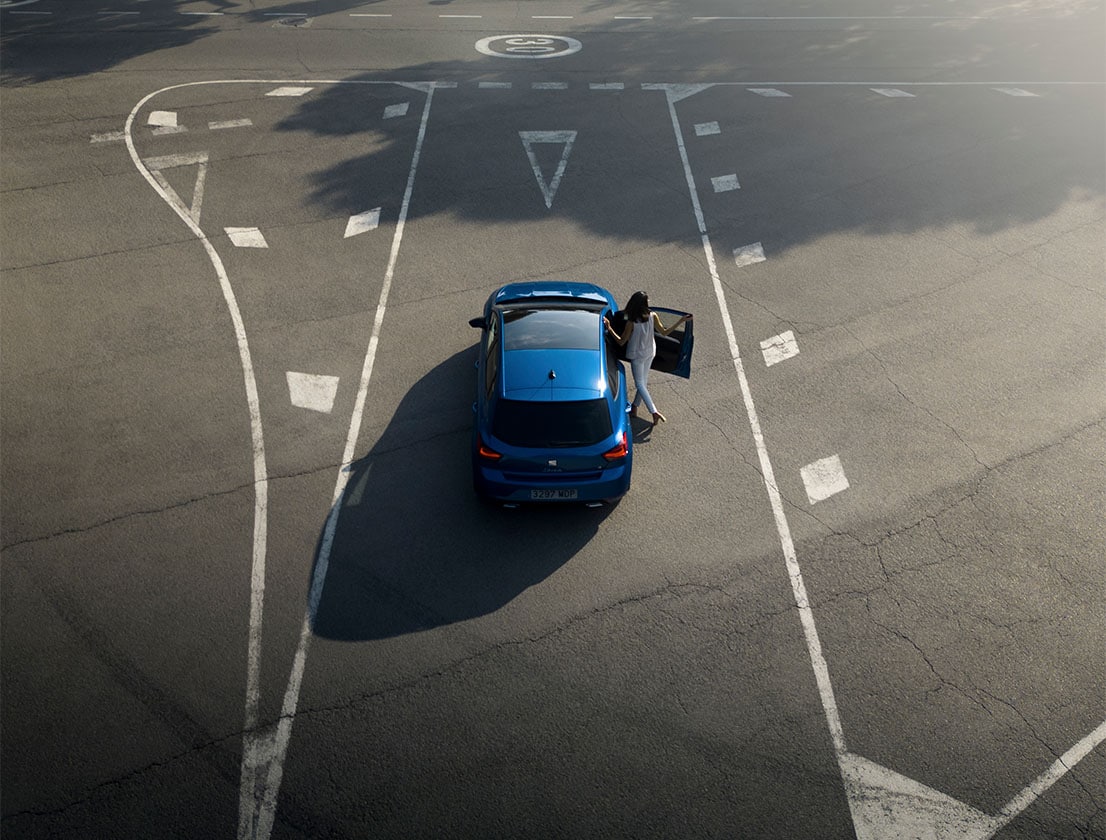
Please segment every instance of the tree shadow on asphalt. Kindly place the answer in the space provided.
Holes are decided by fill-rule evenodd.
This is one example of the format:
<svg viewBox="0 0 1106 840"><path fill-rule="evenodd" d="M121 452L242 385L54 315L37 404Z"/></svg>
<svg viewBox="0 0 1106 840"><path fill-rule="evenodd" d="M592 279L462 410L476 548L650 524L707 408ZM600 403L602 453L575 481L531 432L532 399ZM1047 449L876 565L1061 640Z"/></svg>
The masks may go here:
<svg viewBox="0 0 1106 840"><path fill-rule="evenodd" d="M438 364L408 391L371 452L353 464L333 539L323 589L313 625L315 634L328 639L354 641L386 638L467 620L494 612L528 588L551 576L591 541L610 508L590 509L574 506L505 510L479 502L472 489L469 449L475 345Z"/></svg>

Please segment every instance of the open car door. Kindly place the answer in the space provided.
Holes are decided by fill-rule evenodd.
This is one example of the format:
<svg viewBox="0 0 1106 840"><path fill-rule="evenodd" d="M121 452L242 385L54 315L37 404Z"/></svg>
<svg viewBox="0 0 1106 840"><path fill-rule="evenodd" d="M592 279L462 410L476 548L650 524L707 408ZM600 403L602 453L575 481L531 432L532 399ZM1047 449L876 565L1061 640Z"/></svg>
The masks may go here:
<svg viewBox="0 0 1106 840"><path fill-rule="evenodd" d="M691 359L694 340L693 331L693 321L686 321L667 336L655 332L656 352L651 368L663 372L670 373L683 378L690 378ZM688 313L680 311L652 306L651 310L658 315L666 329Z"/></svg>

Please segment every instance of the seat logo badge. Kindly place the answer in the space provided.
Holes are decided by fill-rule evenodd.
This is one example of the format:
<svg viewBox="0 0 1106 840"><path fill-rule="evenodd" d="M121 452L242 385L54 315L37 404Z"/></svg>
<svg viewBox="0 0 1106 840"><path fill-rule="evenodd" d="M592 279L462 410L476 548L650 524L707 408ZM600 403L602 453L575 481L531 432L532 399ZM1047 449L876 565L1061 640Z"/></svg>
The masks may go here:
<svg viewBox="0 0 1106 840"><path fill-rule="evenodd" d="M547 462L549 466L554 467L558 466L557 465L557 461L558 460L552 459Z"/></svg>

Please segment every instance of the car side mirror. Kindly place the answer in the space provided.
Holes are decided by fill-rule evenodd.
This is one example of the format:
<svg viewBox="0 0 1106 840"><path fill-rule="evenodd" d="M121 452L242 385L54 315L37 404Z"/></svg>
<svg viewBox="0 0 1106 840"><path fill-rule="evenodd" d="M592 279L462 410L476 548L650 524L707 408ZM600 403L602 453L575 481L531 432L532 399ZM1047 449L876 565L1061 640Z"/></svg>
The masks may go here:
<svg viewBox="0 0 1106 840"><path fill-rule="evenodd" d="M487 329L487 325L486 321L483 317L479 317L468 320L469 325L474 328L485 330Z"/></svg>

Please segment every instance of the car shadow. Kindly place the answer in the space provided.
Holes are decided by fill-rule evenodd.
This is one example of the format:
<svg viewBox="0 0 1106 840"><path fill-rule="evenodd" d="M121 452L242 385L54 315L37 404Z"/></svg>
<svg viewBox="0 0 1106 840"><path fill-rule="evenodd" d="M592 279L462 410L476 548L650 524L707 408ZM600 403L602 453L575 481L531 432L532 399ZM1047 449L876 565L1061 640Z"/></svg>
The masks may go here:
<svg viewBox="0 0 1106 840"><path fill-rule="evenodd" d="M475 345L442 362L412 386L370 452L353 463L327 558L325 578L312 627L315 635L333 640L356 641L386 638L441 626L493 613L528 588L551 576L593 538L610 509L561 506L507 510L481 502L472 491L470 457ZM313 580L327 539L324 522L312 574Z"/></svg>

